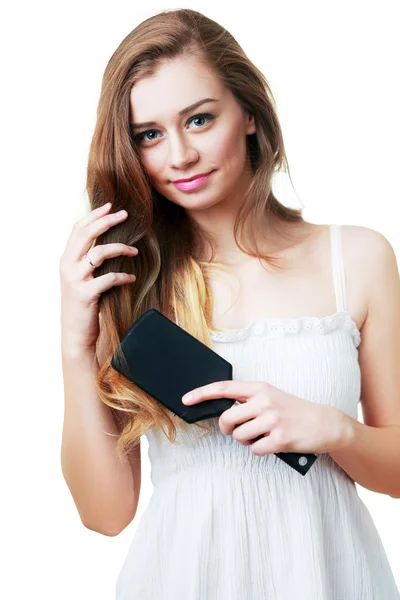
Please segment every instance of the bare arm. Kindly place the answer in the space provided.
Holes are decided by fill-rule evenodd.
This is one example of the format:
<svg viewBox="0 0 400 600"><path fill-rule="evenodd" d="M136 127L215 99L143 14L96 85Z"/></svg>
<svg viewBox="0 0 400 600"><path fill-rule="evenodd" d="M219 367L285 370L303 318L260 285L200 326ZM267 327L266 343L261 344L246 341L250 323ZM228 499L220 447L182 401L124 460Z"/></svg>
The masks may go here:
<svg viewBox="0 0 400 600"><path fill-rule="evenodd" d="M94 381L95 371L99 366L95 352L73 352L63 348L62 361L64 384L64 417L61 455L62 473L75 502L82 522L87 528L109 536L117 535L121 531L132 521L136 512L140 491L140 444L133 452L130 462L122 463L115 452L116 438L105 433L117 434L118 430L111 409L99 400Z"/></svg>

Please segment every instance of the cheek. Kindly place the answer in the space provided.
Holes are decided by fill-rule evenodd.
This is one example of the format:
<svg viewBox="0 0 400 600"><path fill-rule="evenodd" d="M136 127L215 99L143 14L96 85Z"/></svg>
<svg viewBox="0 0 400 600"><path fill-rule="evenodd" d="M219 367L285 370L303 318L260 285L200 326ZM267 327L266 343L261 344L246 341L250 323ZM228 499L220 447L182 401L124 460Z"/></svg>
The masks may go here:
<svg viewBox="0 0 400 600"><path fill-rule="evenodd" d="M216 164L226 168L237 168L242 166L245 160L246 154L246 139L239 126L235 129L233 129L228 132L213 145L213 154L216 158Z"/></svg>
<svg viewBox="0 0 400 600"><path fill-rule="evenodd" d="M142 153L141 158L143 164L145 169L149 176L152 181L156 179L158 175L162 172L162 162L161 157L158 157L156 152L152 151L154 152Z"/></svg>

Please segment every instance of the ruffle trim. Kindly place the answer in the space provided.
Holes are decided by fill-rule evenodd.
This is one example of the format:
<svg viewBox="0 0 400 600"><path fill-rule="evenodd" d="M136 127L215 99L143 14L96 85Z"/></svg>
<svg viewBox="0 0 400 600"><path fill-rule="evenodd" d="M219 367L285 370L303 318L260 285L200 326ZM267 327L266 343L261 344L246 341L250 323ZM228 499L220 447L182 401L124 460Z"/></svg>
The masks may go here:
<svg viewBox="0 0 400 600"><path fill-rule="evenodd" d="M361 334L356 324L348 311L342 311L323 317L302 317L298 318L284 317L268 317L255 321L245 328L239 329L220 329L216 331L208 329L212 340L218 342L234 342L247 339L251 335L257 335L275 337L280 337L288 335L298 335L303 332L310 333L325 334L336 329L343 329L347 331L352 335L356 348L358 347L361 341Z"/></svg>

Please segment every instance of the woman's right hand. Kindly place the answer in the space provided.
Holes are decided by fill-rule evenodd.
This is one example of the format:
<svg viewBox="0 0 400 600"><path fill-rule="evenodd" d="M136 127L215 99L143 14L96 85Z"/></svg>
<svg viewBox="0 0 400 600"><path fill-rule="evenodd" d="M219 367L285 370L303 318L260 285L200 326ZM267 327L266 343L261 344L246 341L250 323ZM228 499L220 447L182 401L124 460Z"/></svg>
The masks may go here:
<svg viewBox="0 0 400 600"><path fill-rule="evenodd" d="M88 351L95 352L97 340L100 332L98 300L102 292L116 285L121 285L134 282L136 278L133 274L111 272L95 278L92 273L94 269L84 257L86 253L93 264L97 267L106 259L120 255L137 256L138 249L122 243L114 243L92 246L95 239L111 227L123 221L127 216L127 212L109 214L111 204L106 204L93 210L75 223L60 261L61 301L61 317L62 351L76 353Z"/></svg>

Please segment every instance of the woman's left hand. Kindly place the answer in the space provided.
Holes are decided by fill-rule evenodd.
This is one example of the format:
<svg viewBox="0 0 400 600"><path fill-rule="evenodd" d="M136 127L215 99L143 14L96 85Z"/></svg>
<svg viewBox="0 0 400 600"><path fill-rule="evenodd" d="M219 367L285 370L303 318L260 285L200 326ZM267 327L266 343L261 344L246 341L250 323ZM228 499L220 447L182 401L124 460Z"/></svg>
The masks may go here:
<svg viewBox="0 0 400 600"><path fill-rule="evenodd" d="M219 418L220 431L225 435L231 434L239 443L250 446L250 450L258 456L282 452L311 453L325 453L344 448L350 435L351 428L349 416L333 406L315 403L290 394L266 382L253 382L230 380L211 383L191 391L193 401L184 401L186 394L181 400L186 406L212 399L225 398L235 399L237 403L222 413ZM266 436L252 443L249 441L261 435Z"/></svg>

